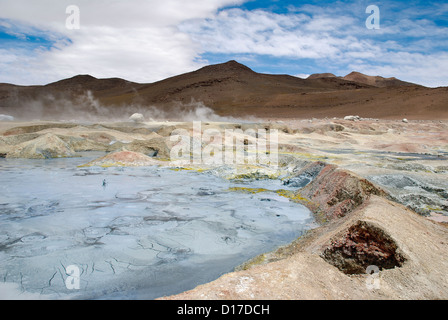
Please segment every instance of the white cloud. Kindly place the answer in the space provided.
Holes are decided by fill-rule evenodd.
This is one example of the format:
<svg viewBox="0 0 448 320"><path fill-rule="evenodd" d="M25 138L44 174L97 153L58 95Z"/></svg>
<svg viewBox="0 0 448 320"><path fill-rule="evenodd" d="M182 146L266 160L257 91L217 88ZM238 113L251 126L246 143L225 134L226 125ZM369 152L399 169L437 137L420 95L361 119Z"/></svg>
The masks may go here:
<svg viewBox="0 0 448 320"><path fill-rule="evenodd" d="M287 58L291 60L311 59L315 65L321 65L319 72L329 72L331 66L331 70L339 70L345 72L356 70L361 72L365 71L379 75L400 77L405 80L431 86L448 85L444 76L448 73L448 67L445 61L446 55L436 46L447 46L448 30L425 18L411 19L406 16L398 16L395 21L384 24L381 30L368 30L364 23L367 16L357 16L345 6L320 7L307 5L300 8L292 8L288 14L278 14L261 10L250 11L239 9L224 10L213 18L186 22L181 25L182 30L192 35L193 39L202 45L204 51L219 54L236 54L267 55L274 58ZM346 13L352 12L352 16Z"/></svg>
<svg viewBox="0 0 448 320"><path fill-rule="evenodd" d="M132 81L148 82L158 80L176 74L180 71L187 71L195 67L193 62L196 55L195 47L187 35L181 33L173 27L167 27L154 29L150 28L121 28L118 33L115 28L105 27L90 27L81 29L71 38L74 43L59 50L55 49L42 55L40 61L52 67L59 77L68 74L92 74L98 77L121 77Z"/></svg>
<svg viewBox="0 0 448 320"><path fill-rule="evenodd" d="M83 27L100 26L106 26L119 28L124 27L161 27L169 25L175 25L185 20L195 18L203 18L211 15L220 7L237 4L243 2L239 0L192 0L188 1L178 0L56 0L41 0L37 1L31 0L0 0L0 17L21 21L40 27L50 27L62 32L65 28L65 21L67 17L66 8L71 5L79 6Z"/></svg>
<svg viewBox="0 0 448 320"><path fill-rule="evenodd" d="M280 57L311 58L321 58L338 55L340 39L335 39L320 31L328 28L333 23L328 20L322 24L310 20L308 16L291 14L287 15L277 14L261 10L249 11L238 9L221 11L215 18L198 21L189 21L181 25L181 30L191 34L193 39L201 44L205 51L215 53L237 53L269 55ZM306 28L311 24L320 25L319 30L311 32Z"/></svg>
<svg viewBox="0 0 448 320"><path fill-rule="evenodd" d="M6 63L2 60L1 81L22 84L42 84L79 74L91 74L97 77L121 77L132 81L151 82L198 68L203 65L197 62L201 48L176 26L184 20L210 18L219 8L243 2L240 0L129 0L80 0L76 1L68 0L14 0L0 0L0 19L8 19L2 23L5 28L13 22L22 34L37 32L57 41L54 47L48 50L18 51L13 48L7 53L0 53L4 57L15 56L14 63ZM76 4L80 10L80 30L70 30L66 29L66 6Z"/></svg>

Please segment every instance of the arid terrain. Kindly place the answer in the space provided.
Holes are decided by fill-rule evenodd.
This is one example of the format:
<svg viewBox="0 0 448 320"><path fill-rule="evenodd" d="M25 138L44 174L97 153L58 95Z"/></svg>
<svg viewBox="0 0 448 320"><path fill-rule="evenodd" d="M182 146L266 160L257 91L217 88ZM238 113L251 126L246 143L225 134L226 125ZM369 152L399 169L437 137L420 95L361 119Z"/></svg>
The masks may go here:
<svg viewBox="0 0 448 320"><path fill-rule="evenodd" d="M239 123L225 122L202 122L202 129L270 129L278 130L278 167L259 165L216 166L203 164L175 165L168 161L170 150L175 144L170 138L174 130L183 129L193 134L192 122L168 122L164 121L104 123L38 122L1 122L0 153L7 158L49 158L77 156L79 152L100 151L107 155L84 165L101 167L120 166L172 166L177 170L194 170L228 179L280 179L284 185L296 186L296 192L281 194L290 200L303 204L313 212L320 226L289 245L261 255L214 281L169 299L448 299L447 260L443 258L448 254L448 183L448 123L443 121L404 121L363 119L353 121L340 119L322 120L284 120ZM380 272L370 276L365 269L372 265L377 266ZM233 192L249 192L255 194L265 190L245 188Z"/></svg>
<svg viewBox="0 0 448 320"><path fill-rule="evenodd" d="M378 76L369 76L354 72L344 77L337 77L331 74L317 74L305 79L286 75L259 74L234 60L226 63L208 66L198 70L149 84L136 83L121 79L98 79L88 75L82 75L41 86L18 86L11 84L0 84L0 114L7 114L22 120L47 119L65 120L76 119L122 119L125 112L141 112L148 118L180 118L181 113L185 117L195 111L198 105L207 106L216 116L239 118L247 117L269 119L273 117L290 119L329 118L337 117L342 118L348 115L358 115L364 118L431 120L447 120L448 87L429 88L391 78L385 78Z"/></svg>
<svg viewBox="0 0 448 320"><path fill-rule="evenodd" d="M250 181L276 180L295 191L276 190L276 194L308 207L319 226L290 244L256 257L216 280L175 296L160 297L164 299L448 299L448 227L448 87L429 88L391 78L364 75L354 72L344 77L328 74L317 74L305 79L284 75L259 74L233 60L150 84L139 84L120 79L98 79L85 75L42 86L21 87L10 84L0 84L0 113L5 121L0 121L0 159L45 159L78 157L91 152L102 153L97 159L85 163L82 167L134 167L157 166L209 174L231 181L242 179ZM206 129L217 131L233 130L236 138L243 136L244 145L250 145L250 139L259 137L257 130L278 131L278 143L266 153L277 156L278 164L241 164L229 165L204 163L172 164L172 148L179 146L179 140L171 138L180 130L189 134L191 146L206 147L210 141L201 140ZM230 190L256 195L270 190L247 187ZM201 131L195 131L194 121L200 121ZM368 271L371 266L375 267L373 275Z"/></svg>

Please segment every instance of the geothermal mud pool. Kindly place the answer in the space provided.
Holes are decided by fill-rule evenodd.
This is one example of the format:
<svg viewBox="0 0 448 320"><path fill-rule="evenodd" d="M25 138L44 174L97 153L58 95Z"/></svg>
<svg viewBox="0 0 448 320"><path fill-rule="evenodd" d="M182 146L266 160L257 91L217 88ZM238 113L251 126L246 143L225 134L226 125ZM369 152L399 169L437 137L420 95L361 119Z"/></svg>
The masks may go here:
<svg viewBox="0 0 448 320"><path fill-rule="evenodd" d="M83 157L45 160L0 159L1 182L0 207L0 270L1 274L0 293L15 298L81 299L150 299L182 292L215 279L256 255L290 242L315 225L311 212L306 208L283 197L276 190L291 190L279 180L249 181L229 181L206 173L157 167L123 168L80 167L85 163L98 157L98 153L84 153ZM66 285L68 266L76 266L80 271L80 289L69 290Z"/></svg>

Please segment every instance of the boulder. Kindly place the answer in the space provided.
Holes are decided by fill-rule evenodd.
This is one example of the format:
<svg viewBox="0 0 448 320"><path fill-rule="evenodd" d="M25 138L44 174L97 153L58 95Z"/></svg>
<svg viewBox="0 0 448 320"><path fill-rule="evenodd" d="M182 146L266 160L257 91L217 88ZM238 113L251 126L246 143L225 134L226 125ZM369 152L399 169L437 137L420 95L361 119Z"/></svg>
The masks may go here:
<svg viewBox="0 0 448 320"><path fill-rule="evenodd" d="M22 143L16 146L13 151L9 152L6 157L9 158L17 158L40 159L45 159L67 157L71 157L75 155L75 151L65 142L57 136L50 133L48 133L35 139L28 141Z"/></svg>

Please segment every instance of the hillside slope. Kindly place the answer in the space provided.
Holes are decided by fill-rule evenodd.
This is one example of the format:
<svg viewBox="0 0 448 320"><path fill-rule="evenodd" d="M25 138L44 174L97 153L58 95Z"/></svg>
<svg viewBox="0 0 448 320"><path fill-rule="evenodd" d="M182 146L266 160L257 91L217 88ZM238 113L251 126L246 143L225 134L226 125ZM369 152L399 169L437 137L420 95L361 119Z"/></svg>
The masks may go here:
<svg viewBox="0 0 448 320"><path fill-rule="evenodd" d="M0 84L0 114L8 114L18 118L28 119L39 118L61 118L99 112L115 114L137 109L141 111L157 108L163 111L165 115L177 116L179 107L194 107L197 102L211 108L217 115L238 117L253 116L267 118L282 118L341 117L352 114L364 117L384 118L433 119L448 119L448 87L433 89L401 81L394 78L370 77L355 72L343 78L328 74L317 75L304 79L287 75L275 75L258 73L235 61L230 61L225 63L207 66L195 71L172 77L158 82L146 84L136 83L117 78L105 79L98 79L88 75L82 75L41 86L17 86L9 84Z"/></svg>

